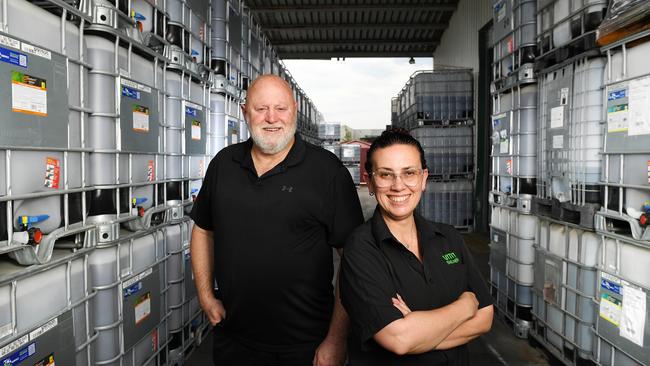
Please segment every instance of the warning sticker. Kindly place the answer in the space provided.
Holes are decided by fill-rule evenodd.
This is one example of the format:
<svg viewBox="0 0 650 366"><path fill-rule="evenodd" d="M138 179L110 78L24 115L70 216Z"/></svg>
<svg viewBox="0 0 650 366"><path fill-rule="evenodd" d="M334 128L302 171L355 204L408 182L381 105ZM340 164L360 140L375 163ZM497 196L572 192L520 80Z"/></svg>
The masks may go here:
<svg viewBox="0 0 650 366"><path fill-rule="evenodd" d="M563 127L564 121L564 106L559 106L551 109L551 113L550 128L559 128Z"/></svg>
<svg viewBox="0 0 650 366"><path fill-rule="evenodd" d="M502 21L506 14L506 6L505 1L499 1L493 5L493 12L495 16L496 14L497 22L498 22Z"/></svg>
<svg viewBox="0 0 650 366"><path fill-rule="evenodd" d="M27 68L28 64L28 59L27 55L8 49L0 47L0 61L14 65L22 67Z"/></svg>
<svg viewBox="0 0 650 366"><path fill-rule="evenodd" d="M564 147L564 136L562 135L554 135L552 139L552 148L555 149L563 149Z"/></svg>
<svg viewBox="0 0 650 366"><path fill-rule="evenodd" d="M503 138L503 136L500 141L499 148L499 152L503 154L508 153L509 151L509 141L507 138ZM505 131L504 129L503 131Z"/></svg>
<svg viewBox="0 0 650 366"><path fill-rule="evenodd" d="M647 176L648 182L650 185L650 159L647 163Z"/></svg>
<svg viewBox="0 0 650 366"><path fill-rule="evenodd" d="M621 301L615 298L608 294L602 293L600 301L600 305L599 316L608 321L618 327L620 323L622 310Z"/></svg>
<svg viewBox="0 0 650 366"><path fill-rule="evenodd" d="M155 174L155 167L154 162L153 160L149 160L147 166L147 181L151 182L152 181L154 180Z"/></svg>
<svg viewBox="0 0 650 366"><path fill-rule="evenodd" d="M642 289L629 285L623 285L623 302L622 307L620 328L619 330L620 336L625 338L642 347L643 347L644 328L646 321L646 296Z"/></svg>
<svg viewBox="0 0 650 366"><path fill-rule="evenodd" d="M139 324L150 316L151 310L151 295L149 291L138 298L135 304L135 320L136 324Z"/></svg>
<svg viewBox="0 0 650 366"><path fill-rule="evenodd" d="M608 132L627 132L629 124L628 119L629 114L628 107L628 103L616 105L607 108L607 124Z"/></svg>
<svg viewBox="0 0 650 366"><path fill-rule="evenodd" d="M137 105L133 105L133 130L137 132L149 132L149 114L150 116L149 108L143 106Z"/></svg>
<svg viewBox="0 0 650 366"><path fill-rule="evenodd" d="M506 173L512 175L512 159L508 159L507 161L506 159Z"/></svg>
<svg viewBox="0 0 650 366"><path fill-rule="evenodd" d="M561 88L559 93L560 101L560 105L564 106L568 104L569 88Z"/></svg>
<svg viewBox="0 0 650 366"><path fill-rule="evenodd" d="M507 45L508 53L512 53L514 49L513 41L513 37L510 37L507 41Z"/></svg>
<svg viewBox="0 0 650 366"><path fill-rule="evenodd" d="M54 355L52 352L51 354L47 356L43 359L34 364L34 366L55 366L55 362Z"/></svg>
<svg viewBox="0 0 650 366"><path fill-rule="evenodd" d="M155 328L152 332L152 348L155 353L158 349L158 330L156 329Z"/></svg>
<svg viewBox="0 0 650 366"><path fill-rule="evenodd" d="M16 351L4 359L0 359L0 363L4 366L10 366L17 365L21 363L36 353L36 343L32 343Z"/></svg>
<svg viewBox="0 0 650 366"><path fill-rule="evenodd" d="M195 120L193 121L192 122L192 140L201 140L201 122Z"/></svg>
<svg viewBox="0 0 650 366"><path fill-rule="evenodd" d="M15 71L12 71L12 111L17 112L42 116L47 116L47 93L46 80Z"/></svg>
<svg viewBox="0 0 650 366"><path fill-rule="evenodd" d="M204 176L205 163L204 159L200 159L199 164L199 176L202 177Z"/></svg>
<svg viewBox="0 0 650 366"><path fill-rule="evenodd" d="M50 157L46 157L46 170L45 177L44 186L48 188L59 189L60 181L60 163L58 159Z"/></svg>
<svg viewBox="0 0 650 366"><path fill-rule="evenodd" d="M650 77L643 78L630 81L629 86L629 94L628 98L629 102L629 123L628 136L634 136L650 134Z"/></svg>
<svg viewBox="0 0 650 366"><path fill-rule="evenodd" d="M13 352L23 346L29 342L29 337L28 335L24 335L23 337L17 339L1 348L0 349L0 358L1 358ZM6 360L4 359L0 359L0 364L2 364Z"/></svg>

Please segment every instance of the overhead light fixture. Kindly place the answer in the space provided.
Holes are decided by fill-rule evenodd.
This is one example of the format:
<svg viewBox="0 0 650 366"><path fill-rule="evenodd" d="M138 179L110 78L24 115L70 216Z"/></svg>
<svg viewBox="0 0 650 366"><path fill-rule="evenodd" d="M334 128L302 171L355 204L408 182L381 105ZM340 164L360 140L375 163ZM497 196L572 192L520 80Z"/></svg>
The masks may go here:
<svg viewBox="0 0 650 366"><path fill-rule="evenodd" d="M413 57L411 57L408 62L412 65L415 64L415 61Z"/></svg>

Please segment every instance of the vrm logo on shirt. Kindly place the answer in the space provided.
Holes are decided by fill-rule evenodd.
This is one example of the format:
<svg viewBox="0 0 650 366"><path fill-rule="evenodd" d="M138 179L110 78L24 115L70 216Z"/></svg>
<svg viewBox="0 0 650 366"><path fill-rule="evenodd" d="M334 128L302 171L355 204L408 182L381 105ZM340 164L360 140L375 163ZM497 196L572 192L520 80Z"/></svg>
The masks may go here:
<svg viewBox="0 0 650 366"><path fill-rule="evenodd" d="M283 192L285 192L292 193L292 192L294 188L293 186L288 186L282 185L281 190Z"/></svg>
<svg viewBox="0 0 650 366"><path fill-rule="evenodd" d="M442 255L442 258L445 260L448 265L457 264L458 264L460 260L454 252L449 252L447 253Z"/></svg>

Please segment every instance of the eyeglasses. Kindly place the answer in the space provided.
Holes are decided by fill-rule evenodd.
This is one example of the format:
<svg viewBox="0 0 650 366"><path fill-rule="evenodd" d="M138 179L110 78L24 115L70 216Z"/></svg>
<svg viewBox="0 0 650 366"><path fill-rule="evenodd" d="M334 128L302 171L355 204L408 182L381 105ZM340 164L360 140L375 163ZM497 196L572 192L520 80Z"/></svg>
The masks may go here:
<svg viewBox="0 0 650 366"><path fill-rule="evenodd" d="M402 183L410 187L414 187L420 182L420 178L423 172L423 169L409 169L405 170L400 173L396 173L390 170L380 169L372 172L372 175L375 179L374 184L379 188L386 188L392 185L396 182L397 177L401 178Z"/></svg>

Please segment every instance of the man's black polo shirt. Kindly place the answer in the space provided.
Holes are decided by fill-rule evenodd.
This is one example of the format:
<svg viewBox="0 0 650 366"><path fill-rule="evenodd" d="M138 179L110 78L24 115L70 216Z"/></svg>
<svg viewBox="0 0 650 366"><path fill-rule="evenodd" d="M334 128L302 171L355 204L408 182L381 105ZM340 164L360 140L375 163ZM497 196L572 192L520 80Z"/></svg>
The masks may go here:
<svg viewBox="0 0 650 366"><path fill-rule="evenodd" d="M378 208L372 218L353 232L346 242L341 274L341 298L353 325L349 345L350 366L371 365L468 365L468 353L465 345L444 351L432 351L417 355L398 356L386 350L374 341L373 336L387 325L404 316L392 304L391 298L399 293L412 311L440 308L453 302L465 291L475 292L480 308L492 305L492 298L472 259L471 255L465 246L461 235L452 226L430 222L415 214L422 263L391 234Z"/></svg>
<svg viewBox="0 0 650 366"><path fill-rule="evenodd" d="M224 148L210 163L200 192L190 215L199 227L214 232L214 272L218 286L217 297L223 301L227 314L220 330L256 349L279 352L306 349L320 343L327 333L333 307L333 279L332 247L340 248L351 231L364 221L357 193L349 172L332 153L305 142L296 134L296 140L284 161L258 179L251 155L252 140Z"/></svg>

